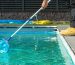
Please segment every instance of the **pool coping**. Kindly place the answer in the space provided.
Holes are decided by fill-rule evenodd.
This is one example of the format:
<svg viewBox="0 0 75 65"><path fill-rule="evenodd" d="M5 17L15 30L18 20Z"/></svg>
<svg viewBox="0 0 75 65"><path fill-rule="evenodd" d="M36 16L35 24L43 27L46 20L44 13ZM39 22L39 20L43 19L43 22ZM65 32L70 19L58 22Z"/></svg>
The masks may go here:
<svg viewBox="0 0 75 65"><path fill-rule="evenodd" d="M29 25L31 26L28 25L23 27L24 28L57 28L57 26L47 26L49 25L45 26L37 25L38 26L32 25L33 26ZM0 28L19 28L21 26L0 26Z"/></svg>
<svg viewBox="0 0 75 65"><path fill-rule="evenodd" d="M68 52L71 57L72 60L75 65L75 56L72 49L64 38L60 33L58 29L57 28L57 33L62 40L64 42L62 44L64 45Z"/></svg>

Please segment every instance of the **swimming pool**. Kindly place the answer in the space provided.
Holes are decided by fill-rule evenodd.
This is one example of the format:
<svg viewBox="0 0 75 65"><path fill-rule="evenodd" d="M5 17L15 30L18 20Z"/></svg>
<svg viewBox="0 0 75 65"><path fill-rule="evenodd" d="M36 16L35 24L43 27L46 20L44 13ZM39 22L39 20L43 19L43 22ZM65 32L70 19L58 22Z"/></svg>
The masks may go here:
<svg viewBox="0 0 75 65"><path fill-rule="evenodd" d="M8 53L2 54L0 54L0 64L3 65L74 65L74 62L73 62L71 57L64 45L62 43L64 42L61 42L61 39L56 30L56 28L50 27L27 27L25 28L26 27L22 28L9 42L10 46L9 52L8 50ZM15 28L0 28L0 38L6 38L6 39L17 29Z"/></svg>
<svg viewBox="0 0 75 65"><path fill-rule="evenodd" d="M3 24L22 24L27 20L21 20L9 19L5 20L7 19L2 19L1 21L0 19L0 23ZM32 24L32 19L31 21L26 24Z"/></svg>

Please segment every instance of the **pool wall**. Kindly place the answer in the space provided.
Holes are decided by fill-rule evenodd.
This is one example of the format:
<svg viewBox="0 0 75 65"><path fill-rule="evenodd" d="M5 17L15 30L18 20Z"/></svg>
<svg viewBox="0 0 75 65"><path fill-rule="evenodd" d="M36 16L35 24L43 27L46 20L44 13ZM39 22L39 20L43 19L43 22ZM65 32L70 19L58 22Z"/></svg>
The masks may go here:
<svg viewBox="0 0 75 65"><path fill-rule="evenodd" d="M58 36L58 38L61 38L59 39L65 47L66 49L69 54L71 56L71 58L74 64L75 64L75 56L72 50L62 35L59 33L59 30L57 31L57 36ZM60 39L61 39L61 40Z"/></svg>

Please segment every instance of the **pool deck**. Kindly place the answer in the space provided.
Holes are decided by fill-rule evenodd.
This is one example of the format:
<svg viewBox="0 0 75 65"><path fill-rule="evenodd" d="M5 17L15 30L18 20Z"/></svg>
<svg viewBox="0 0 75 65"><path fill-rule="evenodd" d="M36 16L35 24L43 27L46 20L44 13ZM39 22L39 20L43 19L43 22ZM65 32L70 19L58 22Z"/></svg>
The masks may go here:
<svg viewBox="0 0 75 65"><path fill-rule="evenodd" d="M63 36L66 41L71 48L75 55L75 36ZM67 25L61 25L63 26L60 25L58 26L57 26L59 30L59 31L67 28L71 26Z"/></svg>

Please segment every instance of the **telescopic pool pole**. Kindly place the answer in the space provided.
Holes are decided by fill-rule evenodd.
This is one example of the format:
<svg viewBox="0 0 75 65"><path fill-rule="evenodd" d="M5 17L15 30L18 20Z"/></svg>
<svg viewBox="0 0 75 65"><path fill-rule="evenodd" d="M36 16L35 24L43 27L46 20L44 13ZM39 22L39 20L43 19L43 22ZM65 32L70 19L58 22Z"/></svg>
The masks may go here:
<svg viewBox="0 0 75 65"><path fill-rule="evenodd" d="M0 53L6 53L8 51L9 47L8 41L21 29L25 24L26 26L26 23L27 23L36 15L44 8L42 7L32 15L25 23L14 32L7 40L3 38L3 39L0 40ZM50 1L52 0L48 0L48 4Z"/></svg>
<svg viewBox="0 0 75 65"><path fill-rule="evenodd" d="M25 24L26 26L26 22L27 23L36 15L44 8L42 7L32 15L23 25L12 34L8 40L8 41L20 30ZM48 4L50 1L52 0L48 0Z"/></svg>

